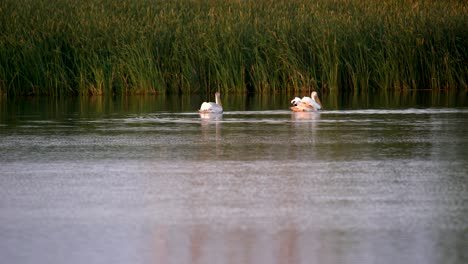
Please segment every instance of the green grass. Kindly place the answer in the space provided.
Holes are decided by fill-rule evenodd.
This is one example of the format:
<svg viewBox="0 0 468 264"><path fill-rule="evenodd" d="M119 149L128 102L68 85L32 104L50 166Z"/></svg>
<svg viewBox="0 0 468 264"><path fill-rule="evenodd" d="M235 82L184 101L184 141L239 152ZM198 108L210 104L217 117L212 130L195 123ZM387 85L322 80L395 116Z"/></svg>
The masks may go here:
<svg viewBox="0 0 468 264"><path fill-rule="evenodd" d="M141 0L2 0L0 4L0 94L15 95L43 94L48 95L63 95L178 93L210 93L217 89L225 93L266 92L287 92L308 89L361 92L425 89L468 90L468 5L462 0L391 0L384 1L372 0Z"/></svg>

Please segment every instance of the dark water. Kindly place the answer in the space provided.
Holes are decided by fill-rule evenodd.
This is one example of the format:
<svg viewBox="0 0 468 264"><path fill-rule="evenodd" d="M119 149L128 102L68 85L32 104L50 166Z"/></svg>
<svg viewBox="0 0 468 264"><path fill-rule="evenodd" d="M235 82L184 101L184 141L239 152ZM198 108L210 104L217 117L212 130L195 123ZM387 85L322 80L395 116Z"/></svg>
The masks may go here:
<svg viewBox="0 0 468 264"><path fill-rule="evenodd" d="M319 113L290 113L287 98L278 96L266 98L225 97L226 113L218 116L200 116L196 111L203 98L189 97L105 99L101 98L60 100L35 98L0 101L0 255L3 263L468 263L468 109L463 98L427 97L378 99L324 98L325 110Z"/></svg>

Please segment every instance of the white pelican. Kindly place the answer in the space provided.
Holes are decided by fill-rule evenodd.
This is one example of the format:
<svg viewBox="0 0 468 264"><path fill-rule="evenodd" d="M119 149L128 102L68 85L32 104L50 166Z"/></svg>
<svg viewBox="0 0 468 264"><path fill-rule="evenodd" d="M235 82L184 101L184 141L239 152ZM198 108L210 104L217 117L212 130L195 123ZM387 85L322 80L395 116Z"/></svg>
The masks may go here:
<svg viewBox="0 0 468 264"><path fill-rule="evenodd" d="M223 110L220 97L220 93L216 91L215 96L215 103L211 102L203 102L200 108L199 113L222 113L223 111Z"/></svg>
<svg viewBox="0 0 468 264"><path fill-rule="evenodd" d="M295 104L291 109L292 111L297 112L308 112L317 111L321 109L322 107L321 102L319 98L317 93L314 91L311 93L311 97L303 97L298 103L297 100L298 96L292 100L291 103Z"/></svg>

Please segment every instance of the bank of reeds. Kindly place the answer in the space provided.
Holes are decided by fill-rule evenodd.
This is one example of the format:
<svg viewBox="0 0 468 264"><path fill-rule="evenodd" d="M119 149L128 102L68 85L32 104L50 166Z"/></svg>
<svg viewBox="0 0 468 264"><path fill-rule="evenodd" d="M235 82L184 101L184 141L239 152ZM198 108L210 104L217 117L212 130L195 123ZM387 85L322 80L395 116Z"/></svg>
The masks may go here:
<svg viewBox="0 0 468 264"><path fill-rule="evenodd" d="M368 0L163 0L2 0L0 4L0 93L64 95L163 93L187 93L220 90L224 92L272 92L298 90L304 88L343 91L360 91L406 89L468 89L468 5L463 0L394 0L390 1Z"/></svg>

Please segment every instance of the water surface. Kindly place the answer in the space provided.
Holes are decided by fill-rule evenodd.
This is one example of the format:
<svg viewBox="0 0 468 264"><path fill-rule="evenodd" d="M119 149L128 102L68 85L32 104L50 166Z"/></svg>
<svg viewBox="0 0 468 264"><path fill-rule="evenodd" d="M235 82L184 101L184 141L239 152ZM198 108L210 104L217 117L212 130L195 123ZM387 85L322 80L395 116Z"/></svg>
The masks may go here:
<svg viewBox="0 0 468 264"><path fill-rule="evenodd" d="M191 99L186 110L146 103L113 101L103 104L74 101L53 104L49 101L12 102L2 106L0 133L0 253L5 263L468 263L468 109L464 106L447 107L429 106L378 108L331 107L319 113L290 113L285 103L252 107L245 101L238 104L246 107L231 108L221 115L201 116L195 111L199 101Z"/></svg>

